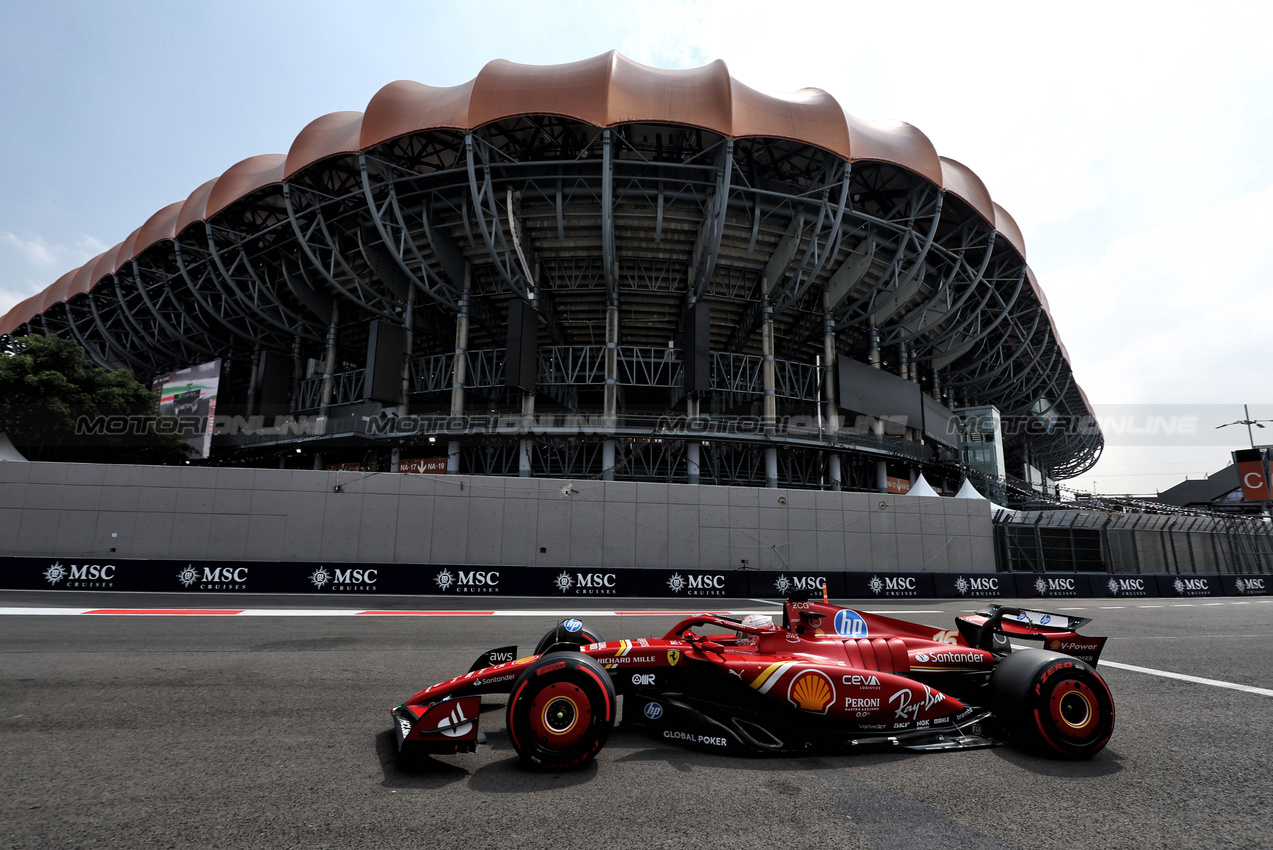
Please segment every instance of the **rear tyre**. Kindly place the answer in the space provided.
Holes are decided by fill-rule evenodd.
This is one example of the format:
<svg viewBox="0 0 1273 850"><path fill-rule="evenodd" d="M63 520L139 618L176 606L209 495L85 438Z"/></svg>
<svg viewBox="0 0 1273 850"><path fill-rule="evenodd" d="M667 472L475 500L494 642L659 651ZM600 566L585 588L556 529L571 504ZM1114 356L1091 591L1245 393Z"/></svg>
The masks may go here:
<svg viewBox="0 0 1273 850"><path fill-rule="evenodd" d="M533 654L541 655L556 647L583 646L602 642L601 638L578 619L572 618L560 622L552 629L545 633L536 646Z"/></svg>
<svg viewBox="0 0 1273 850"><path fill-rule="evenodd" d="M1072 759L1089 758L1105 747L1112 732L1115 716L1112 696L1104 681L1091 666L1076 658L1059 652L1032 649L1014 652L1003 660L992 674L991 685L997 718L1016 743L1052 756Z"/></svg>
<svg viewBox="0 0 1273 850"><path fill-rule="evenodd" d="M546 654L525 670L514 684L506 712L507 727L512 744L523 761L534 768L544 770L567 770L582 767L603 747L613 727L616 710L615 690L609 676L593 657L575 651L559 651Z"/></svg>

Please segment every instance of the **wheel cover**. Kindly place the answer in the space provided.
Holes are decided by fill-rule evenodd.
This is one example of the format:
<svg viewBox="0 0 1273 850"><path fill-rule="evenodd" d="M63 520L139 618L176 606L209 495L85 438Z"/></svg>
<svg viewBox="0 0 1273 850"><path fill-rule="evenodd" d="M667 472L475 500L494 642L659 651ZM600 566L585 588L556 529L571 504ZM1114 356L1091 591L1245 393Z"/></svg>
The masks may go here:
<svg viewBox="0 0 1273 850"><path fill-rule="evenodd" d="M591 704L586 693L576 685L566 682L555 682L548 685L535 695L528 712L531 730L534 740L547 749L565 749L579 742L589 729L591 718Z"/></svg>
<svg viewBox="0 0 1273 850"><path fill-rule="evenodd" d="M1049 699L1049 710L1054 727L1062 737L1072 740L1079 741L1093 735L1100 727L1102 715L1099 701L1095 692L1083 682L1071 679L1061 681L1053 690Z"/></svg>

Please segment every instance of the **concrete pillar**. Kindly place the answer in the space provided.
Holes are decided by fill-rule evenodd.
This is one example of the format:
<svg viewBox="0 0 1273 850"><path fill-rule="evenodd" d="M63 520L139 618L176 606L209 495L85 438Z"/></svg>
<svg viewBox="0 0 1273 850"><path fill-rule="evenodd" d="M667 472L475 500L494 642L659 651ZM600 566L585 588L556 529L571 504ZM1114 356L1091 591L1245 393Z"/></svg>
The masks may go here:
<svg viewBox="0 0 1273 850"><path fill-rule="evenodd" d="M776 381L774 356L773 313L769 297L770 283L767 277L762 279L762 342L763 426L766 434L773 435L776 425ZM776 488L778 484L777 452L775 447L767 447L765 451L766 488Z"/></svg>
<svg viewBox="0 0 1273 850"><path fill-rule="evenodd" d="M304 365L302 361L302 344L300 336L296 335L293 340L292 352L293 368L291 387L289 395L288 413L290 417L296 409L299 402L297 395L299 384L304 376Z"/></svg>
<svg viewBox="0 0 1273 850"><path fill-rule="evenodd" d="M251 360L246 415L249 418L256 414L258 401L259 387L259 370L261 350L259 345L254 347Z"/></svg>
<svg viewBox="0 0 1273 850"><path fill-rule="evenodd" d="M318 434L325 434L329 412L334 392L334 376L339 309L339 303L333 300L331 318L325 343L324 369L317 425ZM320 462L316 457L316 464ZM320 465L315 469L322 469Z"/></svg>
<svg viewBox="0 0 1273 850"><path fill-rule="evenodd" d="M687 484L699 484L701 471L700 462L700 440L690 440L687 445ZM687 399L687 419L691 426L691 434L693 423L698 422L700 410L700 399Z"/></svg>
<svg viewBox="0 0 1273 850"><path fill-rule="evenodd" d="M604 360L605 379L603 407L603 426L612 434L617 424L617 353L619 337L619 311L617 303L608 303L606 313L606 336ZM612 437L604 442L603 449L603 480L614 481L614 469L617 444Z"/></svg>
<svg viewBox="0 0 1273 850"><path fill-rule="evenodd" d="M339 314L339 302L333 300L331 317L325 344L324 367L322 390L320 401L320 416L325 422L330 407L334 390L334 375Z"/></svg>
<svg viewBox="0 0 1273 850"><path fill-rule="evenodd" d="M831 311L830 296L827 292L823 294L824 354L824 413L825 433L833 446L836 442L839 428L839 410L837 400L837 355L834 328L834 319ZM839 453L829 452L827 458L827 477L832 491L841 491L842 481Z"/></svg>
<svg viewBox="0 0 1273 850"><path fill-rule="evenodd" d="M451 416L463 416L465 403L464 392L466 377L469 318L469 301L471 282L471 270L466 262L464 273L464 284L459 306L456 328L456 347L453 364ZM448 445L447 474L458 474L460 470L460 459L461 445L458 440L451 440Z"/></svg>
<svg viewBox="0 0 1273 850"><path fill-rule="evenodd" d="M520 442L519 451L519 477L528 478L532 476L531 452L532 440L527 436L523 436ZM524 393L522 399L522 430L528 435L534 424L534 418L535 396L530 393Z"/></svg>
<svg viewBox="0 0 1273 850"><path fill-rule="evenodd" d="M405 417L408 413L411 384L411 361L413 354L414 328L414 312L415 290L414 285L408 291L404 315L404 321L406 333L405 342L405 350L402 367L402 385L397 412L399 416Z"/></svg>
<svg viewBox="0 0 1273 850"><path fill-rule="evenodd" d="M882 369L882 363L879 332L873 317L869 324L869 362L875 369ZM886 493L888 489L887 480L887 462L881 459L876 461L875 467L877 492ZM883 421L877 419L874 424L873 429L877 437L882 440L884 432Z"/></svg>

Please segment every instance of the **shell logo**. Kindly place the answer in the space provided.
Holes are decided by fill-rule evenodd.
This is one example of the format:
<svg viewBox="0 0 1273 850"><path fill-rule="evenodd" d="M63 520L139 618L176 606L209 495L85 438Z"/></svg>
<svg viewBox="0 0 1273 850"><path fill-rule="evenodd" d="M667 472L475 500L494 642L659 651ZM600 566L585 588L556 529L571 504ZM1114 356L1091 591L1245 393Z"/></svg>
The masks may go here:
<svg viewBox="0 0 1273 850"><path fill-rule="evenodd" d="M799 709L825 714L834 700L834 687L829 677L817 670L806 670L797 675L792 681L788 695L789 701Z"/></svg>

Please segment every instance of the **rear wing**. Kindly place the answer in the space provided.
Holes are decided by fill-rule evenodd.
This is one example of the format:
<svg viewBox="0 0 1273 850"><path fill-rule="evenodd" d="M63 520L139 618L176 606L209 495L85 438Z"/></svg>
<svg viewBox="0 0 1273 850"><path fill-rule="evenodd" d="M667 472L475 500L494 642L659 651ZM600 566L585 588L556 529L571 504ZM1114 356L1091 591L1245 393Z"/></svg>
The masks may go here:
<svg viewBox="0 0 1273 850"><path fill-rule="evenodd" d="M970 646L1001 654L1011 651L1010 638L1016 638L1042 642L1044 648L1067 653L1095 666L1107 638L1081 636L1076 633L1078 629L1091 622L1091 618L999 605L992 605L972 616L955 618L961 636Z"/></svg>

